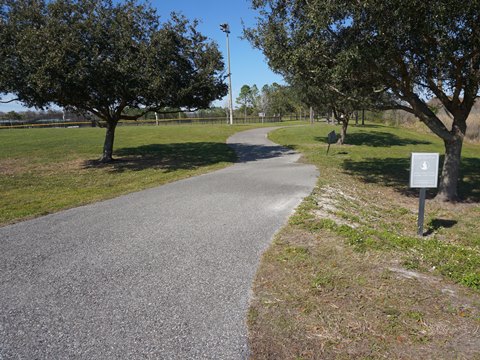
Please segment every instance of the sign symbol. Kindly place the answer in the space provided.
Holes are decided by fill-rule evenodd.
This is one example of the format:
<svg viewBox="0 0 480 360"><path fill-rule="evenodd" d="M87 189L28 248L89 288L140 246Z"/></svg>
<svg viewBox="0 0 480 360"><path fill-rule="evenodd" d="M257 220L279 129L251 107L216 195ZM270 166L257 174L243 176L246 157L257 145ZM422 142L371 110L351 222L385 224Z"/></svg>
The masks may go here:
<svg viewBox="0 0 480 360"><path fill-rule="evenodd" d="M421 168L421 170L428 170L429 167L427 162L425 161L423 161Z"/></svg>

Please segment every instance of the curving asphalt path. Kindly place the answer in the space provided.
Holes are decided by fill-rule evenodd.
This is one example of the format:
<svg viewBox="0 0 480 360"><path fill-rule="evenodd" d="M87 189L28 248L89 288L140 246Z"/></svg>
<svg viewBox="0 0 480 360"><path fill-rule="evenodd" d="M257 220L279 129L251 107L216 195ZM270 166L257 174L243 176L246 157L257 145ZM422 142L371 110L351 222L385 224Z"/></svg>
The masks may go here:
<svg viewBox="0 0 480 360"><path fill-rule="evenodd" d="M268 141L265 136L272 128L240 132L227 140L239 155L239 163L226 169L113 199L0 228L0 359L242 359L248 357L246 319L251 284L262 252L302 198L310 193L316 181L317 171L313 166L297 163L299 155Z"/></svg>

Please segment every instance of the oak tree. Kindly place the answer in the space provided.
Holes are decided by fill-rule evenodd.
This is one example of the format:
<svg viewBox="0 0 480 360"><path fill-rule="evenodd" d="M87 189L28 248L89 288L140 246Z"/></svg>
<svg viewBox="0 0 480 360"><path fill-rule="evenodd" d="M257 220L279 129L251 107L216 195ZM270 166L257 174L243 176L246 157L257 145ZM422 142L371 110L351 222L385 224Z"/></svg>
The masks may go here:
<svg viewBox="0 0 480 360"><path fill-rule="evenodd" d="M13 93L27 105L41 107L51 104L95 115L106 128L106 133L101 162L111 162L115 131L118 121L124 119L135 120L148 112L171 108L195 109L208 107L211 102L224 96L227 90L224 80L222 57L216 45L198 32L196 21L191 22L179 15L172 14L168 21L161 23L154 9L146 5L132 1L118 2L110 0L54 0L47 3L40 0L9 1L3 8L5 27L14 30L9 32L12 45L5 50L2 61L8 64L9 74L3 82L7 84L6 90ZM129 109L140 109L134 115Z"/></svg>
<svg viewBox="0 0 480 360"><path fill-rule="evenodd" d="M446 201L457 201L462 148L467 126L467 118L478 94L480 79L480 0L461 2L454 0L371 0L367 1L347 0L334 1L324 0L252 0L253 6L260 11L257 28L251 31L250 37L254 44L263 50L272 68L287 73L308 73L312 76L322 76L325 72L325 63L334 63L334 68L346 70L333 74L337 80L353 79L363 84L370 82L374 91L380 93L393 103L389 107L403 110L413 114L444 142L445 153L438 195L439 199ZM452 117L452 124L449 126L441 121L428 105L428 99L437 98Z"/></svg>

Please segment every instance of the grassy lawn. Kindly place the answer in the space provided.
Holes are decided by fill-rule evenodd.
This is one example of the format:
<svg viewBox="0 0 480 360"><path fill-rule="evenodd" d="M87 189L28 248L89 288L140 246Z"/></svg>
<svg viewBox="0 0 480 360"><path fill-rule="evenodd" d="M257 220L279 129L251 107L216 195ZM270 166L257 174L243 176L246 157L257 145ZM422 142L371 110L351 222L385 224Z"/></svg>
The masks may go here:
<svg viewBox="0 0 480 360"><path fill-rule="evenodd" d="M436 358L480 358L480 203L480 145L465 144L463 155L461 193L467 201L454 205L435 202L430 192L426 210L426 238L416 237L416 218L418 207L418 190L408 190L410 152L443 152L443 145L434 136L418 135L408 130L374 125L350 128L346 146L333 145L327 157L325 139L332 126L318 125L312 127L280 129L269 136L275 142L290 146L304 153L304 161L317 165L320 170L319 183L313 194L306 199L264 255L254 286L254 295L249 314L250 345L254 359L399 358L403 359Z"/></svg>
<svg viewBox="0 0 480 360"><path fill-rule="evenodd" d="M113 156L120 160L113 164L102 166L95 161L101 154L105 130L96 128L64 129L24 129L0 131L0 226L25 219L151 187L225 167L235 161L235 155L224 142L233 133L251 128L254 126L196 125L162 126L117 127Z"/></svg>

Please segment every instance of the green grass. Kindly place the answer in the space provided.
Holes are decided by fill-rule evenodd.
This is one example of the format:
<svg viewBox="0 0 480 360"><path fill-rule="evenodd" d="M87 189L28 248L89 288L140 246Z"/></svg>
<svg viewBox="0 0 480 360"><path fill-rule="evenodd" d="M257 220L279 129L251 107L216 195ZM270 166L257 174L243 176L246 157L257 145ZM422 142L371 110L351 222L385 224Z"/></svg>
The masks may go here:
<svg viewBox="0 0 480 360"><path fill-rule="evenodd" d="M273 141L293 147L304 154L303 161L315 164L319 169L320 175L316 189L303 202L263 255L254 283L248 321L251 357L257 359L417 359L421 353L433 358L477 358L480 352L479 315L480 240L479 167L480 145L465 144L461 194L471 201L454 205L432 201L434 193L430 192L426 210L426 228L428 236L421 238L416 235L418 192L408 190L409 152L443 152L443 146L434 136L420 135L403 129L380 126L350 127L346 146L333 145L327 157L325 139L332 126L317 124L313 126L275 130L270 136Z"/></svg>
<svg viewBox="0 0 480 360"><path fill-rule="evenodd" d="M480 226L478 222L480 211L480 145L464 144L460 193L467 203L449 206L429 200L427 207L426 229L429 236L423 239L416 236L416 211L418 192L408 188L410 152L444 152L443 145L434 135L418 134L405 129L375 125L364 127L350 127L346 146L333 145L327 157L326 152L326 135L333 127L324 125L311 127L280 129L272 133L270 137L273 141L292 147L303 153L306 161L315 164L319 167L321 175L316 193L306 199L295 215L291 218L290 223L314 233L326 228L359 251L398 251L405 254L404 264L425 270L433 268L437 272L471 288L480 289ZM314 210L322 206L321 198L327 187L337 189L353 196L330 195L335 199L336 211L329 211L329 217L316 216ZM429 195L433 197L435 193L431 191Z"/></svg>
<svg viewBox="0 0 480 360"><path fill-rule="evenodd" d="M113 156L120 160L111 165L101 165L94 161L100 157L104 139L105 129L94 128L66 129L20 129L0 131L0 224L5 224L109 198L218 169L230 165L235 159L235 154L224 142L233 133L259 126L191 125L181 126L142 126L117 127Z"/></svg>

